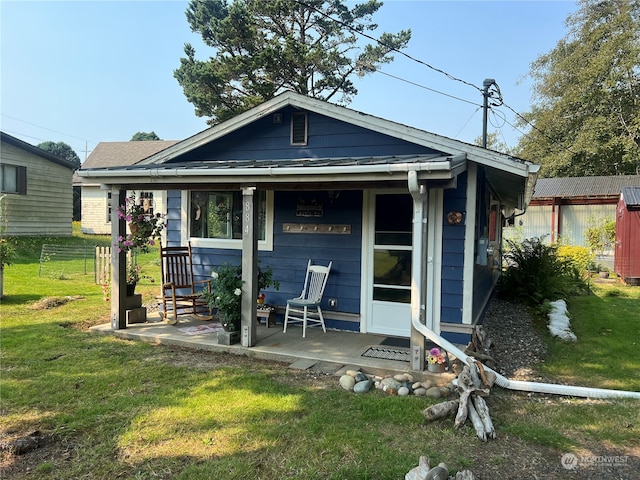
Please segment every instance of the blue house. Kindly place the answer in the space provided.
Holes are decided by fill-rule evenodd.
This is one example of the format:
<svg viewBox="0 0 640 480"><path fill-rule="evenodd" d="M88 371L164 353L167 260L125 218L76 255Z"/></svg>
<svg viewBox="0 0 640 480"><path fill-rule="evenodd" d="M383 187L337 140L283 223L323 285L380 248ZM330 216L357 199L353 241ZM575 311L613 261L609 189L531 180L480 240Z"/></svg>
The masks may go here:
<svg viewBox="0 0 640 480"><path fill-rule="evenodd" d="M243 264L243 302L242 344L251 348L255 343L256 263L271 266L280 284L280 291L266 291L267 303L281 305L300 292L308 259L320 264L333 263L322 306L328 328L410 338L413 352L424 348L425 340L412 324L418 322L453 342L466 343L483 314L499 274L502 218L528 205L537 176L538 166L520 159L287 91L248 111L186 139L131 166L83 170L78 175L107 186L122 200L126 190L149 189L167 191L167 245L183 245L190 241L195 253L197 274L205 279L214 267L227 262ZM124 328L124 307L112 299L112 328ZM115 217L113 238L124 232L124 224ZM114 271L124 271L124 260L116 255ZM423 355L411 367L422 370Z"/></svg>

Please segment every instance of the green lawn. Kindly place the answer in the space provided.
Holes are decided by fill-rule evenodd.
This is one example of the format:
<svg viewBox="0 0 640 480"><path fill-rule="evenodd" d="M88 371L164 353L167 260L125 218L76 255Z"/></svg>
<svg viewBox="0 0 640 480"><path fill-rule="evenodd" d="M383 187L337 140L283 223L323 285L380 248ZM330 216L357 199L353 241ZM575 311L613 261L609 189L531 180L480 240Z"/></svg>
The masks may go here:
<svg viewBox="0 0 640 480"><path fill-rule="evenodd" d="M0 441L39 429L51 441L41 449L19 457L2 453L0 478L79 479L159 479L264 479L287 478L314 479L402 479L423 454L431 457L432 463L446 462L452 472L468 467L484 479L497 472L521 472L523 478L580 478L563 474L558 458L565 452L637 456L640 451L640 402L629 400L589 400L511 392L495 388L488 400L499 438L484 444L478 441L471 427L454 430L452 418L424 425L421 410L438 401L414 397L392 397L377 391L364 395L349 394L339 387L337 378L291 371L283 364L241 357L130 342L88 333L87 326L108 321L110 309L92 275L38 276L38 238L21 243L18 262L5 269L5 297L0 308L1 334L0 407L2 418ZM598 287L594 296L575 298L570 303L572 326L580 341L570 345L548 337L551 353L538 370L553 381L607 388L640 390L640 355L636 354L640 330L640 289L618 285ZM146 274L157 275L157 250L139 258ZM157 285L145 279L140 289L148 300L156 294ZM67 302L45 309L42 298L63 297Z"/></svg>

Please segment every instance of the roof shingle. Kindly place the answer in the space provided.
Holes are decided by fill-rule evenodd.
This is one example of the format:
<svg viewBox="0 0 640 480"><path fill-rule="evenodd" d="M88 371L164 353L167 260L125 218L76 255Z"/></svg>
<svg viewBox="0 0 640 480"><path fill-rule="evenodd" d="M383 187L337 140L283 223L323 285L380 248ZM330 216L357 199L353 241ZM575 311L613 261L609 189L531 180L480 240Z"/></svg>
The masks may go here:
<svg viewBox="0 0 640 480"><path fill-rule="evenodd" d="M133 165L141 160L161 151L179 142L160 140L158 141L138 141L116 142L99 142L82 165L82 169Z"/></svg>

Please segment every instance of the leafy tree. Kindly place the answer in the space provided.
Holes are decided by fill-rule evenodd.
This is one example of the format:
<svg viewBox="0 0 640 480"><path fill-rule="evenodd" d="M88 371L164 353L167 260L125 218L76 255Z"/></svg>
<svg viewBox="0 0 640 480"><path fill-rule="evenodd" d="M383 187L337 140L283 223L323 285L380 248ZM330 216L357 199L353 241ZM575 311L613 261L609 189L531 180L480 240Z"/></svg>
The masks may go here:
<svg viewBox="0 0 640 480"><path fill-rule="evenodd" d="M73 149L67 144L63 142L58 142L48 141L46 142L40 143L37 147L54 155L72 162L76 169L80 167L81 162L80 159Z"/></svg>
<svg viewBox="0 0 640 480"><path fill-rule="evenodd" d="M498 137L498 132L487 132L487 144L486 148L496 151L508 154L513 154L512 149L506 144L507 143ZM482 147L483 139L482 135L475 138L474 144Z"/></svg>
<svg viewBox="0 0 640 480"><path fill-rule="evenodd" d="M576 176L629 174L640 173L640 0L580 0L578 11L568 17L566 21L569 32L550 52L539 57L531 66L530 76L535 80L533 110L524 116L536 126L522 137L519 144L520 156L542 164L541 176Z"/></svg>
<svg viewBox="0 0 640 480"><path fill-rule="evenodd" d="M615 243L616 223L615 218L595 218L591 217L588 221L588 226L585 232L585 238L589 246L593 252L601 254L606 250L611 249Z"/></svg>
<svg viewBox="0 0 640 480"><path fill-rule="evenodd" d="M345 104L358 92L350 78L354 75L362 76L375 71L378 66L393 61L392 51L406 47L411 36L411 30L403 30L396 34L384 33L379 37L380 43L363 45L359 43L358 32L364 33L378 28L371 18L383 4L378 0L368 0L349 9L342 0L247 0L192 0L185 14L192 31L200 34L205 44L215 50L208 61L197 60L194 47L187 43L184 48L186 58L180 58L181 66L173 72L188 100L194 105L196 116L209 117L208 124L213 125L251 108L287 89L327 101L336 95L340 103Z"/></svg>
<svg viewBox="0 0 640 480"><path fill-rule="evenodd" d="M161 140L154 131L150 131L152 132L138 132L134 134L130 140L131 141L150 141Z"/></svg>

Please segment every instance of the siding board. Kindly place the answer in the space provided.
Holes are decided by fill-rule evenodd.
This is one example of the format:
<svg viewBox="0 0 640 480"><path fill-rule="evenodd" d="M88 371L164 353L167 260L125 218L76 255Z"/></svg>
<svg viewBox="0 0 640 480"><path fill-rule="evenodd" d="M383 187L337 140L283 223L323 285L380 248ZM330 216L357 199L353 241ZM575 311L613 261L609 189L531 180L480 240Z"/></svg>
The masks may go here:
<svg viewBox="0 0 640 480"><path fill-rule="evenodd" d="M11 164L25 166L27 170L27 195L9 194L3 199L5 210L7 235L29 235L70 236L72 232L73 206L72 179L72 169L64 166L8 143L2 142L0 163L5 164Z"/></svg>
<svg viewBox="0 0 640 480"><path fill-rule="evenodd" d="M273 124L270 117L261 119L210 143L184 155L179 161L199 160L255 160L342 157L350 157L380 155L426 154L436 153L435 150L424 147L318 114L308 113L309 135L308 144L304 146L290 146L290 112L284 112L282 124Z"/></svg>

